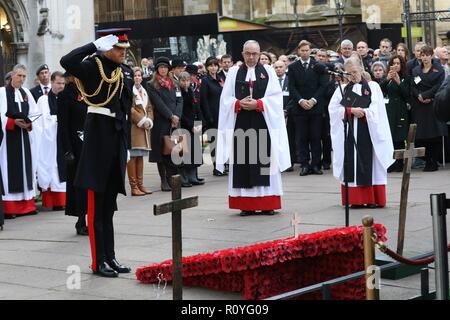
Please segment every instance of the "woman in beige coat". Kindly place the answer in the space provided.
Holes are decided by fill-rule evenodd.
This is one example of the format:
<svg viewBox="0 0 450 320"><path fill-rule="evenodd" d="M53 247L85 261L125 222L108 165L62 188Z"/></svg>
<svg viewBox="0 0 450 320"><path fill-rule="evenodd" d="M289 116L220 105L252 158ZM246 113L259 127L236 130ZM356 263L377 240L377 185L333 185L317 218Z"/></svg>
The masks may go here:
<svg viewBox="0 0 450 320"><path fill-rule="evenodd" d="M131 129L131 141L130 160L127 165L127 170L132 196L141 196L153 193L147 190L146 190L143 184L143 157L148 155L150 149L151 151L150 138L150 130L153 126L153 107L146 91L142 85L142 72L141 68L134 68L134 80L135 84L133 88L133 104L131 110L131 120L132 124Z"/></svg>

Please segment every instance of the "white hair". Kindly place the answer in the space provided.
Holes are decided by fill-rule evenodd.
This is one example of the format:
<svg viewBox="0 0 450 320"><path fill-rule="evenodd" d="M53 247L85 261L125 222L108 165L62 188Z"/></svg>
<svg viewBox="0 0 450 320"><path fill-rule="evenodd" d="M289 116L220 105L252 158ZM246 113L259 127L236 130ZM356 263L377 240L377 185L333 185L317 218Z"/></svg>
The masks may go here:
<svg viewBox="0 0 450 320"><path fill-rule="evenodd" d="M243 46L243 50L245 50L245 49L248 45L255 44L260 50L260 46L259 43L255 40L249 40L245 42Z"/></svg>
<svg viewBox="0 0 450 320"><path fill-rule="evenodd" d="M358 58L354 57L350 57L344 64L344 68L346 69L350 66L356 66L361 69L362 72L363 68L361 64L361 62Z"/></svg>
<svg viewBox="0 0 450 320"><path fill-rule="evenodd" d="M354 45L352 41L348 39L346 39L341 42L341 47L346 46L351 46L351 48L354 48Z"/></svg>
<svg viewBox="0 0 450 320"><path fill-rule="evenodd" d="M16 71L22 70L26 72L27 71L27 67L26 69L25 65L21 64L17 64L13 67L12 72L14 74L18 72Z"/></svg>

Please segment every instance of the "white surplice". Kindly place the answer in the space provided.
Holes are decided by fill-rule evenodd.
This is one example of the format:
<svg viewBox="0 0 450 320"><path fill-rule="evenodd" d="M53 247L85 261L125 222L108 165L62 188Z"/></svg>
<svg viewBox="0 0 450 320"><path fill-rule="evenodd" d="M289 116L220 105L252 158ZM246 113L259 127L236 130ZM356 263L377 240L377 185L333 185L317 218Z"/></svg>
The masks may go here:
<svg viewBox="0 0 450 320"><path fill-rule="evenodd" d="M3 201L16 201L29 200L33 199L36 195L35 187L36 183L36 178L37 156L39 144L39 139L41 131L40 121L38 120L32 123L32 130L28 133L30 144L32 164L32 169L33 189L29 191L27 187L24 145L22 140L22 150L23 158L22 156L24 175L24 193L9 193L8 182L8 165L15 165L8 163L7 156L8 152L6 140L7 133L6 126L8 119L6 115L8 107L5 87L0 88L0 89L0 112L3 134L3 140L0 147L0 163L2 171L2 180L5 193L3 197ZM30 91L26 88L22 88L25 92L27 94L29 107L29 115L37 115L41 113ZM15 102L19 102L19 110L22 111L21 103L24 101L19 90L15 90Z"/></svg>
<svg viewBox="0 0 450 320"><path fill-rule="evenodd" d="M62 192L66 192L66 182L61 182L59 176L57 158L57 128L58 124L56 115L51 115L47 95L43 95L39 99L37 104L42 113L41 122L41 126L42 130L40 140L40 148L38 152L38 165L37 169L38 183L43 191Z"/></svg>
<svg viewBox="0 0 450 320"><path fill-rule="evenodd" d="M393 156L394 149L382 91L377 82L370 81L369 86L372 93L371 98L371 103L368 109L364 109L367 120L370 136L373 145L372 180L372 185L387 185L387 170L394 161ZM333 152L333 173L335 178L342 182L344 181L344 172L343 168L344 160L344 123L343 123L345 108L340 104L342 96L338 86L331 100L329 105L330 123L331 127L330 131L331 135ZM355 117L352 124L353 128L353 133L357 144L357 139L358 119ZM362 84L354 84L353 91L359 95L362 95ZM355 159L354 163L357 164L357 153L355 149L354 155ZM350 188L356 186L355 183L349 183ZM355 164L354 169L356 178L356 171L357 167ZM342 85L343 91L347 85Z"/></svg>
<svg viewBox="0 0 450 320"><path fill-rule="evenodd" d="M270 186L266 187L256 187L245 189L237 188L233 188L233 161L234 157L233 138L236 119L235 106L237 100L235 96L235 88L236 78L239 67L235 66L229 69L220 100L219 120L218 127L216 151L216 169L222 173L224 170L224 165L228 160L230 165L228 192L230 197L252 197L279 196L283 195L281 173L291 166L290 152L283 108L283 95L275 71L271 66L264 65L269 77L267 88L264 97L260 99L263 103L264 107L263 115L268 129L271 141L270 176ZM246 79L255 79L254 69L249 68Z"/></svg>

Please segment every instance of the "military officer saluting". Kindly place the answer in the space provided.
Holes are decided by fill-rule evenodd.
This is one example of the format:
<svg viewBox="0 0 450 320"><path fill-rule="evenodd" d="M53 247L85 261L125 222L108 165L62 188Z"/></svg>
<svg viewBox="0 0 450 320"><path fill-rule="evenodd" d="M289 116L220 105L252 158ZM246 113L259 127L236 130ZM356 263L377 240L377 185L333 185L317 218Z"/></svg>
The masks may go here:
<svg viewBox="0 0 450 320"><path fill-rule="evenodd" d="M75 82L88 108L84 132L79 137L84 141L74 182L74 186L88 190L88 214L89 234L92 257L92 269L94 273L107 277L117 277L119 273L131 273L131 268L122 265L116 260L114 246L113 214L117 209L117 193L126 194L124 181L127 161L127 152L130 142L130 110L132 103L133 71L125 65L126 49L130 46L128 41L127 32L131 29L110 29L98 31L98 35L102 37L93 42L74 50L62 58L60 62L63 67L75 77ZM69 153L65 155L67 162L74 159L74 154Z"/></svg>

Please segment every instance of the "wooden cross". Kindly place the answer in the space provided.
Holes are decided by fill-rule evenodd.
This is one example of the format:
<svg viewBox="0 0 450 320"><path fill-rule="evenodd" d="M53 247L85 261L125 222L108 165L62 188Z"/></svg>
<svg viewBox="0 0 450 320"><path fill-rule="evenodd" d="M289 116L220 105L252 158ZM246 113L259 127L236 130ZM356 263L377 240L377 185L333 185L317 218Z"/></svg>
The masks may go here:
<svg viewBox="0 0 450 320"><path fill-rule="evenodd" d="M409 186L412 163L414 157L421 157L425 155L425 147L415 148L414 144L416 133L417 128L417 124L410 124L406 148L407 149L397 150L394 151L394 159L398 160L403 159L405 160L403 169L403 173L401 189L401 194L399 214L399 228L398 233L397 252L399 255L403 255L403 251L405 235L406 215L407 211L408 195Z"/></svg>
<svg viewBox="0 0 450 320"><path fill-rule="evenodd" d="M172 192L172 201L170 202L158 205L155 204L153 211L155 216L156 216L172 212L172 261L173 265L172 268L173 290L173 300L182 300L182 288L183 284L182 277L182 221L181 216L182 210L198 206L198 196L181 199L181 177L177 175L171 178Z"/></svg>
<svg viewBox="0 0 450 320"><path fill-rule="evenodd" d="M294 238L297 238L299 233L298 232L298 225L301 221L297 213L295 213L291 221L291 226L293 226L294 230Z"/></svg>

